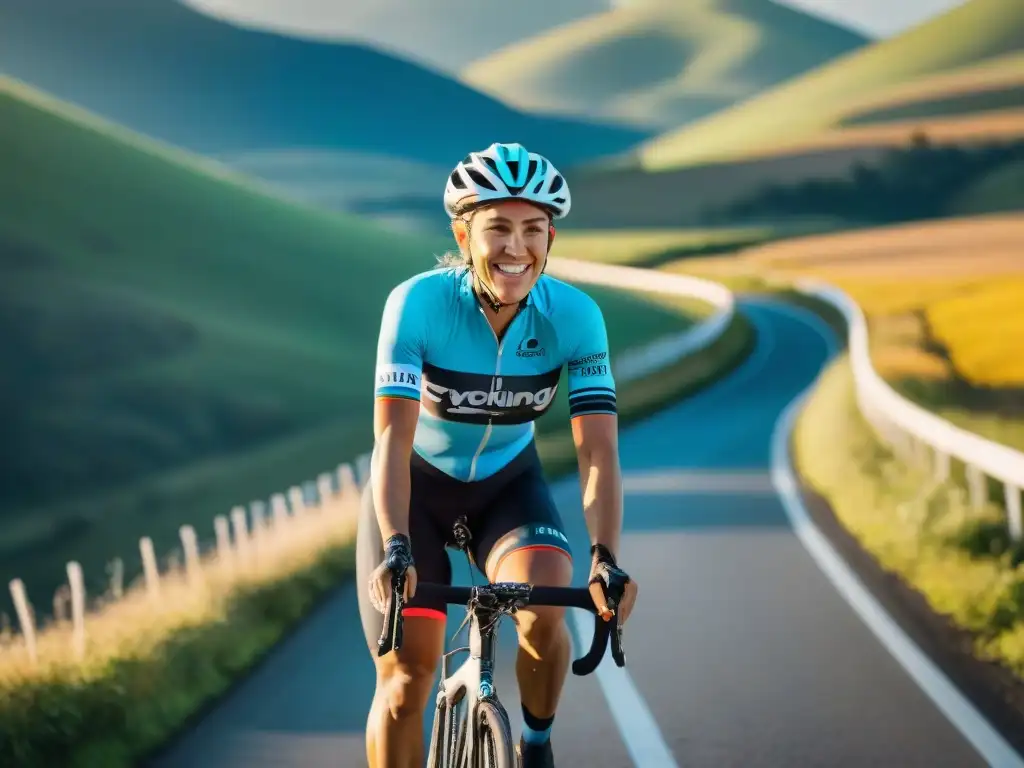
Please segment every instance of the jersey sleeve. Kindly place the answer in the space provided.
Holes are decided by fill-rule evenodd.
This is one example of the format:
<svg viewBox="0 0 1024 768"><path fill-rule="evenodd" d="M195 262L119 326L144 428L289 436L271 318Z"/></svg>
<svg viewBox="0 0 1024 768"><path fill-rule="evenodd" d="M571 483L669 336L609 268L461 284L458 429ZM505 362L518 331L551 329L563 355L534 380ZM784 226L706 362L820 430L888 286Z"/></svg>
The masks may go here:
<svg viewBox="0 0 1024 768"><path fill-rule="evenodd" d="M591 297L585 295L580 316L572 318L571 327L575 328L576 343L570 347L568 363L568 394L570 418L588 414L617 414L615 382L611 371L609 349L606 326L600 307Z"/></svg>
<svg viewBox="0 0 1024 768"><path fill-rule="evenodd" d="M428 316L428 307L422 306L423 285L408 281L395 287L389 295L383 310L377 346L374 397L398 397L416 400L421 399L421 376L426 343L425 334L425 320Z"/></svg>

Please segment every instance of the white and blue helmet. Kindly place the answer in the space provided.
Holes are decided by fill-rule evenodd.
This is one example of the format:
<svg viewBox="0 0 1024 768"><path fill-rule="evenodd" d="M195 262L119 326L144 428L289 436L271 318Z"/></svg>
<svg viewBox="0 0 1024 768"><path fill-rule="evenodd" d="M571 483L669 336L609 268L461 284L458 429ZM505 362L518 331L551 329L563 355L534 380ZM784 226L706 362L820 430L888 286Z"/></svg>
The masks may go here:
<svg viewBox="0 0 1024 768"><path fill-rule="evenodd" d="M455 168L448 178L444 195L444 206L450 218L455 218L469 206L490 201L515 199L528 201L548 209L556 220L562 218L570 211L571 197L566 180L558 170L543 156L528 151L519 143L494 143L484 150L470 153Z"/></svg>

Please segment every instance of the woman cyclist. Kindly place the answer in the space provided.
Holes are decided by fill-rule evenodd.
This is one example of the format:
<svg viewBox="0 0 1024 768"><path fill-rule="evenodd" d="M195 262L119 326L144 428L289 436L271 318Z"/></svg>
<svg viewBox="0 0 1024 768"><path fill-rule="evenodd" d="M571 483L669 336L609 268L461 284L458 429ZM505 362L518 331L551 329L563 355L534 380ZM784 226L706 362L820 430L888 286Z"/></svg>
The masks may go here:
<svg viewBox="0 0 1024 768"><path fill-rule="evenodd" d="M374 420L375 444L359 522L357 558L360 609L366 640L377 669L376 691L367 724L366 745L370 768L418 768L424 764L423 721L444 643L446 606L416 599L416 580L450 584L451 570L445 547L452 544L454 520L463 516L471 533L470 555L489 581L522 581L549 586L571 585L572 556L560 517L544 479L535 446L533 421L548 409L566 365L571 429L578 457L584 513L591 543L591 583L600 582L605 599L595 606L607 620L615 610L624 625L636 599L637 585L615 564L623 516L614 383L610 370L605 323L598 305L580 289L543 274L555 232L553 221L569 213L571 197L564 178L549 161L517 144L494 144L463 159L449 176L443 200L459 250L458 260L409 278L393 289L384 306L377 351ZM539 606L517 612L519 641L516 669L525 728L519 746L524 768L549 768L554 765L550 731L570 660L571 646L562 608ZM394 572L406 574L403 647L378 658L376 653Z"/></svg>

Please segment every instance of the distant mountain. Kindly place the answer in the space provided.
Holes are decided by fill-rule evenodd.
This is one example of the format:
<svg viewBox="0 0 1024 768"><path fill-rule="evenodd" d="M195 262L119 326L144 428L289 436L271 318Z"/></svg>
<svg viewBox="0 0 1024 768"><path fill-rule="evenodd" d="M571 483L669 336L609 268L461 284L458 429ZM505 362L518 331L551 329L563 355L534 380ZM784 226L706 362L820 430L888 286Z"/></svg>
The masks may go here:
<svg viewBox="0 0 1024 768"><path fill-rule="evenodd" d="M645 143L634 153L637 163L646 170L660 170L731 159L788 147L799 148L801 143L839 124L856 104L879 98L902 85L912 89L929 78L989 60L1014 61L1012 55L1024 49L1024 3L1019 0L971 0L965 4L894 37L876 42L725 110ZM966 112L973 105L964 102L959 108ZM942 114L942 106L930 109L933 114ZM937 92L933 90L928 96L936 100ZM865 123L872 116L864 115L860 120ZM947 104L947 113L958 108ZM902 96L914 100L910 92Z"/></svg>
<svg viewBox="0 0 1024 768"><path fill-rule="evenodd" d="M485 147L494 141L520 141L564 166L626 149L651 134L636 130L526 115L449 78L360 44L326 44L234 27L171 0L6 0L0 30L0 71L142 133L200 153L227 157L302 150L365 153L435 165L441 170L429 188L401 176L395 179L395 192L406 195L424 195L433 200L439 213L445 174L469 149ZM383 180L371 172L361 177L347 174L336 180L357 194L362 185Z"/></svg>
<svg viewBox="0 0 1024 768"><path fill-rule="evenodd" d="M460 0L430 0L426 3L402 0L182 0L185 4L216 17L245 27L317 40L367 43L382 51L395 54L449 74L509 44L608 8L608 0L517 0L514 14L497 10L492 3Z"/></svg>
<svg viewBox="0 0 1024 768"><path fill-rule="evenodd" d="M766 0L635 0L511 44L462 70L462 81L522 109L550 114L596 117L647 128L674 128L728 106L866 44L864 35Z"/></svg>

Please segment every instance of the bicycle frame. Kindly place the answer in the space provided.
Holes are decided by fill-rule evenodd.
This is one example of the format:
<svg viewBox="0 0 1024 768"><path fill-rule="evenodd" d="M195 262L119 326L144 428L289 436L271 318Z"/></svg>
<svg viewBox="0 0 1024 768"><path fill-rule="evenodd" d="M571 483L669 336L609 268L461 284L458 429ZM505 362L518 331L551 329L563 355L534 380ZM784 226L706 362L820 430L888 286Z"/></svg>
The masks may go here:
<svg viewBox="0 0 1024 768"><path fill-rule="evenodd" d="M477 731L477 709L480 701L487 700L505 712L498 699L493 677L495 663L496 633L503 610L475 603L470 610L469 623L469 646L454 649L443 654L441 662L441 678L437 695L431 739L428 749L428 768L440 768L433 763L438 738L444 739L441 757L442 766L468 767L475 765L476 756L475 751L479 742ZM469 657L462 662L452 674L448 674L449 659L453 654L469 651ZM459 703L466 704L465 727L460 728L457 719Z"/></svg>
<svg viewBox="0 0 1024 768"><path fill-rule="evenodd" d="M417 594L447 603L467 606L470 627L469 646L443 653L441 679L437 696L429 746L427 768L476 768L480 763L476 751L481 743L479 725L482 714L491 729L500 728L503 734L495 737L502 748L513 750L507 712L498 699L494 679L496 629L502 616L531 604L581 608L596 613L590 588L548 587L516 582L502 582L476 587L461 587L424 583L418 585ZM572 663L572 672L580 677L596 670L610 640L613 659L617 667L625 664L617 618L606 621L595 616L594 634L589 652ZM378 656L397 650L402 646L403 625L402 614L405 574L392 576L392 587L377 651ZM465 552L470 533L461 519L454 528L455 539L461 550ZM449 656L468 650L470 655L452 674L448 674ZM461 703L466 703L465 727L460 727L457 717ZM513 754L511 762L498 758L500 764L509 765L517 762Z"/></svg>

